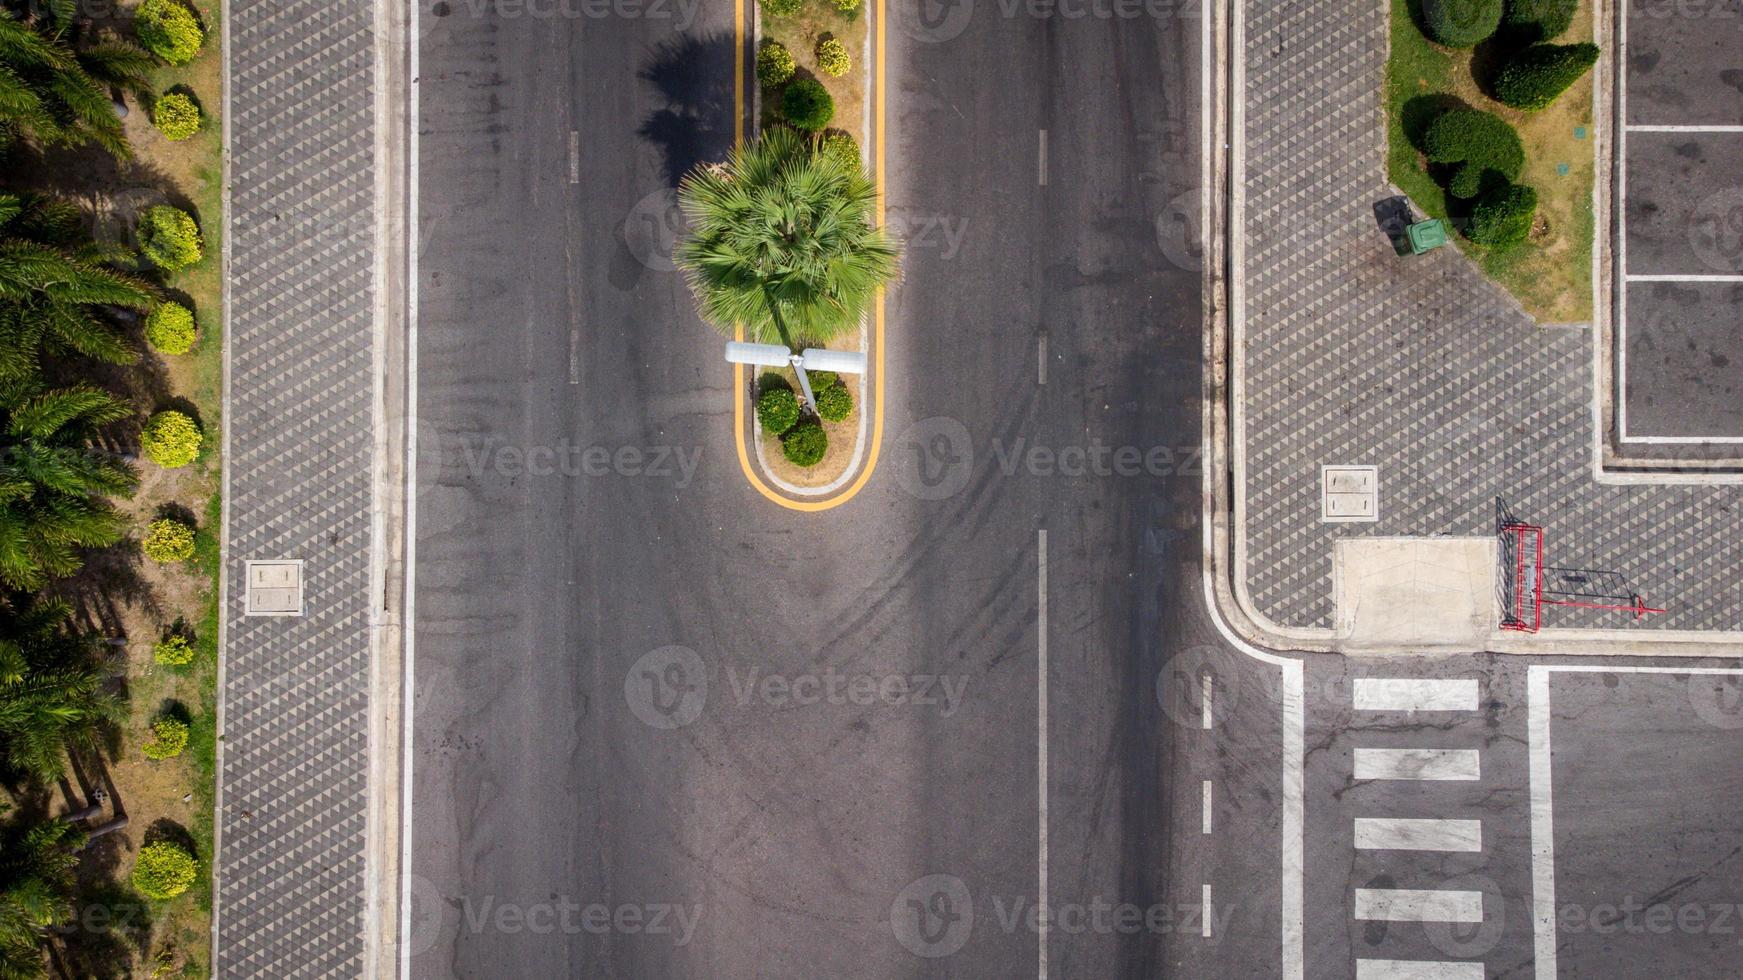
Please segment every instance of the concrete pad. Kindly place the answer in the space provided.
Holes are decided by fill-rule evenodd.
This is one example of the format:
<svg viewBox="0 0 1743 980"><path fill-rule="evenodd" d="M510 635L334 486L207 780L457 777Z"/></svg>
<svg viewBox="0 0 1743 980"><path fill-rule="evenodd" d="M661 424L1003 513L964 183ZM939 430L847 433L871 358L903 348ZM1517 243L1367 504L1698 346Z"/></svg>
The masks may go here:
<svg viewBox="0 0 1743 980"><path fill-rule="evenodd" d="M1396 646L1456 646L1477 650L1499 621L1495 597L1496 542L1491 538L1341 538L1334 545L1335 624L1338 634L1356 644Z"/></svg>

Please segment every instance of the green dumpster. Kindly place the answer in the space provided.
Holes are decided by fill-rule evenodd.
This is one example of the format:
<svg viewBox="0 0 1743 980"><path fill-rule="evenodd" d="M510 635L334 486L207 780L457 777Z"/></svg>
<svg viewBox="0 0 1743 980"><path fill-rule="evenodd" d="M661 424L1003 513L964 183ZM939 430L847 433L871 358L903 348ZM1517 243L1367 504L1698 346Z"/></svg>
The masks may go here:
<svg viewBox="0 0 1743 980"><path fill-rule="evenodd" d="M1440 219L1430 219L1407 226L1406 235L1413 255L1420 255L1445 244L1447 240L1446 228Z"/></svg>

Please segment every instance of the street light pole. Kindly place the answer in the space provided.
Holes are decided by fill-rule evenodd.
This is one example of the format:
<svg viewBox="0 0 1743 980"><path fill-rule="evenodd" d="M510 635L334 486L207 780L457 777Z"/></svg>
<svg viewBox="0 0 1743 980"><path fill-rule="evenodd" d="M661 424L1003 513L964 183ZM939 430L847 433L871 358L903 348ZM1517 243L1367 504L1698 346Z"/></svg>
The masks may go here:
<svg viewBox="0 0 1743 980"><path fill-rule="evenodd" d="M805 404L816 413L816 403L807 372L807 367L841 373L865 374L867 361L864 353L811 348L796 353L789 345L757 344L730 340L726 345L725 358L728 363L750 364L770 367L789 366L793 368L799 380Z"/></svg>

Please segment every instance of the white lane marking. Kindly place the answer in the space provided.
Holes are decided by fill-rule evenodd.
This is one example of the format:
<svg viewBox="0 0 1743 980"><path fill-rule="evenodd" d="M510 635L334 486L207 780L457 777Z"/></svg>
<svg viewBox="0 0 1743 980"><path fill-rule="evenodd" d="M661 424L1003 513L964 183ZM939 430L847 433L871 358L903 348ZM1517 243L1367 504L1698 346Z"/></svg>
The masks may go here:
<svg viewBox="0 0 1743 980"><path fill-rule="evenodd" d="M413 955L407 949L412 925L414 758L416 571L419 404L418 369L419 323L420 172L419 143L420 115L420 4L410 4L408 30L412 41L408 46L408 172L406 233L407 237L406 466L403 594L401 722L401 786L398 933L398 972L399 980L410 980Z"/></svg>
<svg viewBox="0 0 1743 980"><path fill-rule="evenodd" d="M1553 811L1551 782L1549 672L1533 665L1528 672L1529 795L1531 822L1535 973L1540 980L1554 980L1557 974L1556 962L1557 950L1555 923Z"/></svg>
<svg viewBox="0 0 1743 980"><path fill-rule="evenodd" d="M1038 186L1046 186L1048 181L1048 130L1040 129L1038 140Z"/></svg>
<svg viewBox="0 0 1743 980"><path fill-rule="evenodd" d="M1357 678L1354 683L1353 702L1355 710L1376 711L1473 711L1477 709L1479 697L1478 681L1471 679L1453 679L1445 680L1394 678Z"/></svg>
<svg viewBox="0 0 1743 980"><path fill-rule="evenodd" d="M568 143L569 184L578 184L580 175L579 140L578 131L571 130L569 134Z"/></svg>
<svg viewBox="0 0 1743 980"><path fill-rule="evenodd" d="M569 346L568 383L573 386L580 383L580 340L578 324L572 323L569 338Z"/></svg>
<svg viewBox="0 0 1743 980"><path fill-rule="evenodd" d="M1359 889L1355 890L1354 919L1366 921L1391 921L1481 923L1483 919L1483 893L1479 891L1432 890L1426 889Z"/></svg>
<svg viewBox="0 0 1743 980"><path fill-rule="evenodd" d="M1628 282L1706 283L1730 283L1743 282L1743 274L1630 274L1625 277Z"/></svg>
<svg viewBox="0 0 1743 980"><path fill-rule="evenodd" d="M1213 675L1207 673L1201 677L1201 729L1210 730L1213 726L1213 702L1214 680Z"/></svg>
<svg viewBox="0 0 1743 980"><path fill-rule="evenodd" d="M1202 780L1202 834L1209 835L1213 833L1213 784L1211 780Z"/></svg>
<svg viewBox="0 0 1743 980"><path fill-rule="evenodd" d="M1743 437L1727 436L1714 436L1712 437L1630 437L1620 440L1626 443L1657 444L1704 444L1708 443L1725 444L1743 444Z"/></svg>
<svg viewBox="0 0 1743 980"><path fill-rule="evenodd" d="M1210 938L1212 934L1213 907L1212 902L1212 886L1208 882L1202 886L1201 933L1202 938Z"/></svg>
<svg viewBox="0 0 1743 980"><path fill-rule="evenodd" d="M1038 372L1038 384L1044 386L1046 382L1047 356L1047 335L1043 332L1038 338L1037 366Z"/></svg>
<svg viewBox="0 0 1743 980"><path fill-rule="evenodd" d="M1039 835L1038 846L1038 906L1041 911L1038 924L1038 980L1048 980L1049 887L1048 878L1048 666L1047 643L1048 627L1047 530L1038 529L1038 694L1037 698Z"/></svg>
<svg viewBox="0 0 1743 980"><path fill-rule="evenodd" d="M1485 980L1485 965L1480 962L1373 960L1361 959L1357 961L1356 980Z"/></svg>
<svg viewBox="0 0 1743 980"><path fill-rule="evenodd" d="M1480 778L1479 752L1474 750L1430 749L1378 749L1356 748L1354 762L1354 778L1360 780L1386 779L1451 780L1476 780Z"/></svg>
<svg viewBox="0 0 1743 980"><path fill-rule="evenodd" d="M1743 133L1743 125L1674 125L1630 124L1625 127L1628 132L1678 133Z"/></svg>
<svg viewBox="0 0 1743 980"><path fill-rule="evenodd" d="M1354 825L1355 848L1363 850L1413 850L1481 852L1481 820L1384 818L1356 818Z"/></svg>

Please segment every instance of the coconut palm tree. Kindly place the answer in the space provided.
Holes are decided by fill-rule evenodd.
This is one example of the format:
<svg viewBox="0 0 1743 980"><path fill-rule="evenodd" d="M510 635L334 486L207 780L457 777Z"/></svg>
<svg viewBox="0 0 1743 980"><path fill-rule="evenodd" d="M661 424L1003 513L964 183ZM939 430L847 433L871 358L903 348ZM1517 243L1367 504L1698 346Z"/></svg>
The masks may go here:
<svg viewBox="0 0 1743 980"><path fill-rule="evenodd" d="M763 343L780 342L795 350L802 344L822 344L856 329L878 289L899 277L900 244L871 224L877 189L858 161L820 150L811 138L782 127L736 149L726 163L700 166L683 180L678 194L690 229L677 254L677 263L685 269L703 318L729 337L741 323L749 339Z"/></svg>
<svg viewBox="0 0 1743 980"><path fill-rule="evenodd" d="M151 56L135 45L107 37L87 45L77 44L66 3L59 3L29 21L0 8L0 133L4 144L21 137L46 147L75 146L94 142L122 160L132 155L112 102L110 90L121 90L140 95L150 91Z"/></svg>
<svg viewBox="0 0 1743 980"><path fill-rule="evenodd" d="M52 578L74 574L82 565L81 548L108 546L121 540L126 524L105 497L129 494L137 485L137 474L126 461L93 448L90 441L98 427L134 416L132 407L104 391L82 386L45 392L10 409L0 434L0 582L14 589L36 590Z"/></svg>
<svg viewBox="0 0 1743 980"><path fill-rule="evenodd" d="M148 310L157 298L149 284L114 267L133 258L126 248L93 242L85 232L82 214L74 204L41 196L0 193L0 405L14 403L41 390L41 357L80 354L108 363L127 364L136 361L139 354L123 336L106 307Z"/></svg>
<svg viewBox="0 0 1743 980"><path fill-rule="evenodd" d="M0 844L0 980L31 980L49 976L41 944L52 928L68 923L73 916L74 869L77 863L76 850L84 836L70 824L55 821L33 825L20 832L9 833Z"/></svg>

